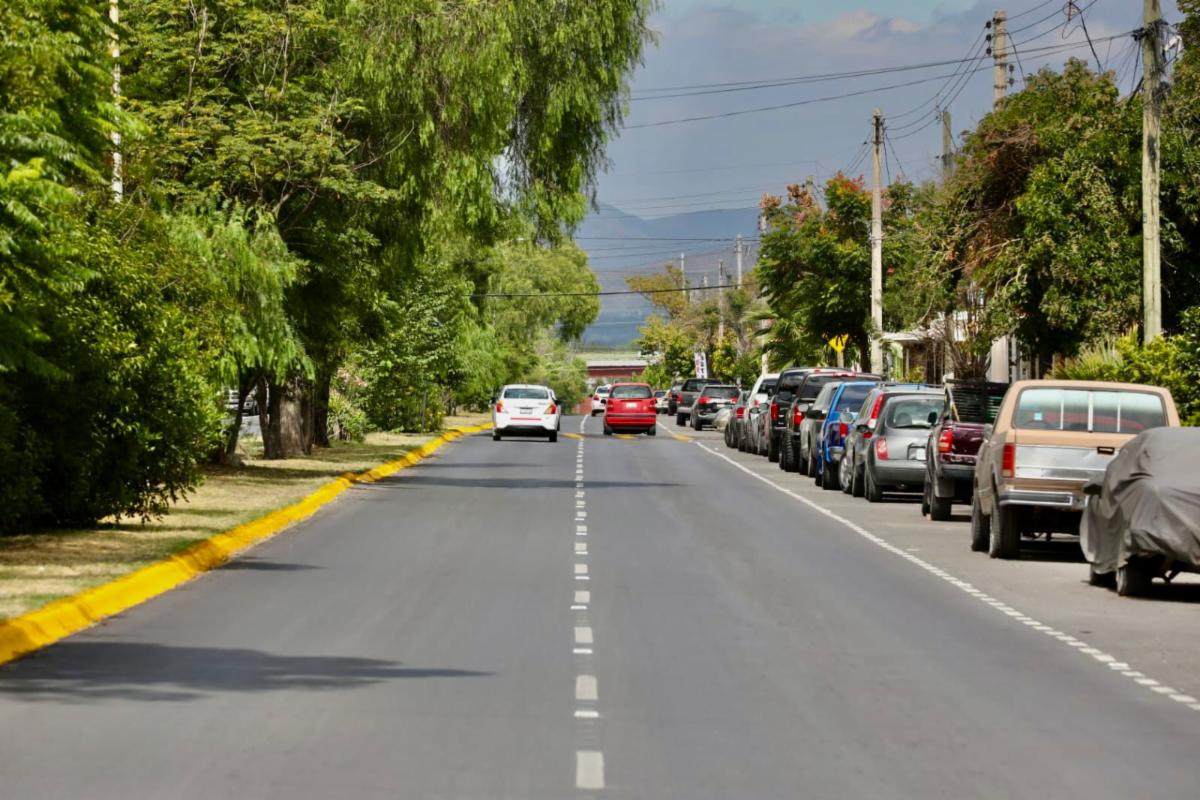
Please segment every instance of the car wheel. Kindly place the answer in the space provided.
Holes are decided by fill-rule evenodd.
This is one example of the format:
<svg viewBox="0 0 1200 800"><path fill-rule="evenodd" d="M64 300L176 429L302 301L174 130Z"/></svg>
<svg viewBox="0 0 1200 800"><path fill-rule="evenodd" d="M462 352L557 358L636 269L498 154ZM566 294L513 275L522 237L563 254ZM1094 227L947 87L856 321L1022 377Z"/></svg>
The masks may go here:
<svg viewBox="0 0 1200 800"><path fill-rule="evenodd" d="M746 452L746 448L745 439L744 435L740 434L739 433L736 437L736 449L740 452Z"/></svg>
<svg viewBox="0 0 1200 800"><path fill-rule="evenodd" d="M685 425L686 417L682 414L676 414L676 422L677 426L681 427Z"/></svg>
<svg viewBox="0 0 1200 800"><path fill-rule="evenodd" d="M1146 595L1150 588L1154 574L1154 560L1145 558L1130 558L1125 565L1118 567L1116 578L1117 595L1124 597L1136 597Z"/></svg>
<svg viewBox="0 0 1200 800"><path fill-rule="evenodd" d="M768 432L766 445L768 462L777 463L779 459L780 455L778 437Z"/></svg>
<svg viewBox="0 0 1200 800"><path fill-rule="evenodd" d="M862 471L852 467L851 486L851 496L859 498L863 497L865 493L864 478Z"/></svg>
<svg viewBox="0 0 1200 800"><path fill-rule="evenodd" d="M1117 574L1114 572L1098 572L1094 564L1089 564L1089 585L1112 589L1116 588L1117 584Z"/></svg>
<svg viewBox="0 0 1200 800"><path fill-rule="evenodd" d="M548 439L550 443L556 443L558 439L558 431L551 431L548 435Z"/></svg>
<svg viewBox="0 0 1200 800"><path fill-rule="evenodd" d="M993 558L1006 559L1015 559L1020 557L1021 524L1018 513L1012 508L997 505L990 525L988 554Z"/></svg>
<svg viewBox="0 0 1200 800"><path fill-rule="evenodd" d="M864 494L869 503L878 503L883 501L883 493L881 488L876 481L868 464L864 469L864 483L865 481Z"/></svg>
<svg viewBox="0 0 1200 800"><path fill-rule="evenodd" d="M848 459L844 455L839 465L839 480L840 486L844 494L851 495L852 485L852 474Z"/></svg>
<svg viewBox="0 0 1200 800"><path fill-rule="evenodd" d="M693 430L699 432L702 428L703 424L698 415L694 415L691 420L691 426Z"/></svg>
<svg viewBox="0 0 1200 800"><path fill-rule="evenodd" d="M821 473L822 479L821 488L825 490L832 490L836 489L838 485L832 467L826 463Z"/></svg>
<svg viewBox="0 0 1200 800"><path fill-rule="evenodd" d="M930 519L934 521L950 521L952 513L952 499L940 498L936 495L936 491L932 485L928 484L928 506Z"/></svg>
<svg viewBox="0 0 1200 800"><path fill-rule="evenodd" d="M494 441L501 441L502 436L499 430L493 430L492 437Z"/></svg>
<svg viewBox="0 0 1200 800"><path fill-rule="evenodd" d="M989 546L990 536L990 518L983 514L979 500L976 496L972 502L971 525L971 550L975 552L986 552Z"/></svg>
<svg viewBox="0 0 1200 800"><path fill-rule="evenodd" d="M613 429L606 423L604 423L603 430L603 434L606 436L613 436Z"/></svg>
<svg viewBox="0 0 1200 800"><path fill-rule="evenodd" d="M926 483L923 489L921 507L921 513L923 517L929 515L930 511L929 495L930 489L928 483Z"/></svg>
<svg viewBox="0 0 1200 800"><path fill-rule="evenodd" d="M649 428L646 432L648 436L656 436L657 431L657 427L656 426Z"/></svg>

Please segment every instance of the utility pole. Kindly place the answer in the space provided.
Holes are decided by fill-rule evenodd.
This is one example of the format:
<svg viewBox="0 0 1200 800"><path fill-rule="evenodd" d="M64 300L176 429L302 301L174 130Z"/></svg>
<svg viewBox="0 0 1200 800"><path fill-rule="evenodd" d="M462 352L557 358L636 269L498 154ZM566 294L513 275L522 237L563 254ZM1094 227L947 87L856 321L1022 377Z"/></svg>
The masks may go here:
<svg viewBox="0 0 1200 800"><path fill-rule="evenodd" d="M882 375L882 342L881 338L883 327L882 302L882 246L883 242L882 219L881 155L883 143L883 120L881 111L877 108L873 114L872 160L873 178L871 205L872 215L870 240L871 252L871 285L870 300L872 325L870 355L870 369Z"/></svg>
<svg viewBox="0 0 1200 800"><path fill-rule="evenodd" d="M726 282L725 265L723 258L718 263L718 343L723 342L725 333L725 286Z"/></svg>
<svg viewBox="0 0 1200 800"><path fill-rule="evenodd" d="M120 47L117 29L119 22L119 0L109 0L109 18L113 28L110 52L113 60L112 71L112 91L115 105L120 105L120 80L121 76L119 60L120 54ZM112 174L111 187L115 201L120 202L123 198L123 177L121 145L121 133L115 129L111 134L111 140L113 145L112 158Z"/></svg>
<svg viewBox="0 0 1200 800"><path fill-rule="evenodd" d="M991 47L994 64L994 87L993 102L994 108L999 106L1006 96L1009 80L1007 58L1007 31L1006 26L1007 16L1004 10L995 11L991 24L992 30Z"/></svg>
<svg viewBox="0 0 1200 800"><path fill-rule="evenodd" d="M1144 69L1143 92L1142 186L1143 240L1143 338L1146 343L1162 336L1161 256L1160 241L1160 146L1161 102L1164 89L1164 66L1162 56L1162 14L1159 0L1144 0L1144 24L1141 32Z"/></svg>
<svg viewBox="0 0 1200 800"><path fill-rule="evenodd" d="M742 236L739 232L737 236L736 247L736 285L741 289L743 277L743 245Z"/></svg>
<svg viewBox="0 0 1200 800"><path fill-rule="evenodd" d="M942 165L942 175L944 184L949 182L953 175L954 169L954 146L951 122L951 115L949 109L943 109L941 113L943 146Z"/></svg>
<svg viewBox="0 0 1200 800"><path fill-rule="evenodd" d="M689 290L685 265L685 253L681 252L679 260L684 300L686 306L689 302Z"/></svg>

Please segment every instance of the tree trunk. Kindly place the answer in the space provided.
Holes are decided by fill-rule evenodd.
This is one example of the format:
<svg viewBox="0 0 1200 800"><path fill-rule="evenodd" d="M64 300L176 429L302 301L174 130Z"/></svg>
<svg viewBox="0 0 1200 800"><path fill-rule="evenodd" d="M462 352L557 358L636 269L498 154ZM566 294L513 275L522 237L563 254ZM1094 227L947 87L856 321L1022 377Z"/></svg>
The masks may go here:
<svg viewBox="0 0 1200 800"><path fill-rule="evenodd" d="M270 459L281 459L295 457L306 453L302 401L302 379L294 377L283 383L270 382L270 410L269 431L264 432L265 458Z"/></svg>
<svg viewBox="0 0 1200 800"><path fill-rule="evenodd" d="M238 403L233 422L226 433L226 440L221 462L227 464L232 463L235 456L240 435L240 429L243 418L243 409L247 398L255 385L255 376L247 374L243 376L238 389Z"/></svg>
<svg viewBox="0 0 1200 800"><path fill-rule="evenodd" d="M874 373L879 374L875 368L876 366L871 363L871 344L870 337L866 335L862 335L856 338L856 342L859 348L860 359L862 364L862 371L866 373Z"/></svg>
<svg viewBox="0 0 1200 800"><path fill-rule="evenodd" d="M312 397L313 419L313 444L319 447L329 447L329 402L333 370L331 366L322 364L318 367Z"/></svg>

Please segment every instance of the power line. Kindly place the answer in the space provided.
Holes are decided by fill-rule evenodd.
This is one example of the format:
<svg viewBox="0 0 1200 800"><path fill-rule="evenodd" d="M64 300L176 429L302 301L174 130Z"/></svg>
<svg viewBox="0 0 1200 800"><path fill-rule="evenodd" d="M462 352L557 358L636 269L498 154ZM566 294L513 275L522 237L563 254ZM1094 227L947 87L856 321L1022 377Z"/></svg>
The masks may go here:
<svg viewBox="0 0 1200 800"><path fill-rule="evenodd" d="M575 241L592 240L608 240L637 241L641 240L652 241L670 241L727 242L734 243L734 237L677 237L655 236L576 236ZM758 241L758 237L743 238L743 242Z"/></svg>

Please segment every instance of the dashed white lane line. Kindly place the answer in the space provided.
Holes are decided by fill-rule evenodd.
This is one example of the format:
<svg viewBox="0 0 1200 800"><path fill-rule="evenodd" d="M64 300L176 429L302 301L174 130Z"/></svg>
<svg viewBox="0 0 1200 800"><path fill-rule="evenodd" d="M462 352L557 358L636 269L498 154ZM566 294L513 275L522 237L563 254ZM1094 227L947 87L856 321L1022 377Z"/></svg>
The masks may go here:
<svg viewBox="0 0 1200 800"><path fill-rule="evenodd" d="M578 645L590 645L594 644L593 632L591 627L583 626L578 626L574 628L575 642Z"/></svg>
<svg viewBox="0 0 1200 800"><path fill-rule="evenodd" d="M850 520L752 470L721 452L700 442L695 442L700 448L721 459L754 478L789 496L842 525L881 548L904 559L1006 615L1059 641L1141 685L1190 709L1200 711L1200 703L1192 697L1165 686L1139 672L1130 670L1129 665L1075 637L1040 622L949 573L902 548L894 545Z"/></svg>
<svg viewBox="0 0 1200 800"><path fill-rule="evenodd" d="M598 751L577 751L576 756L577 763L576 768L576 785L578 789L591 790L603 789L605 785L604 774L604 758L602 753Z"/></svg>
<svg viewBox="0 0 1200 800"><path fill-rule="evenodd" d="M586 604L590 603L591 596L590 591L584 590L577 590L574 594L574 602L580 604Z"/></svg>
<svg viewBox="0 0 1200 800"><path fill-rule="evenodd" d="M576 682L575 698L579 701L598 701L598 685L596 677L592 675L577 675Z"/></svg>
<svg viewBox="0 0 1200 800"><path fill-rule="evenodd" d="M575 554L580 555L586 556L588 553L587 544L580 542L575 544Z"/></svg>
<svg viewBox="0 0 1200 800"><path fill-rule="evenodd" d="M598 719L600 715L599 712L593 709L576 709L573 716L577 719Z"/></svg>
<svg viewBox="0 0 1200 800"><path fill-rule="evenodd" d="M576 563L574 566L574 571L576 575L584 575L588 574L588 565L584 563Z"/></svg>

